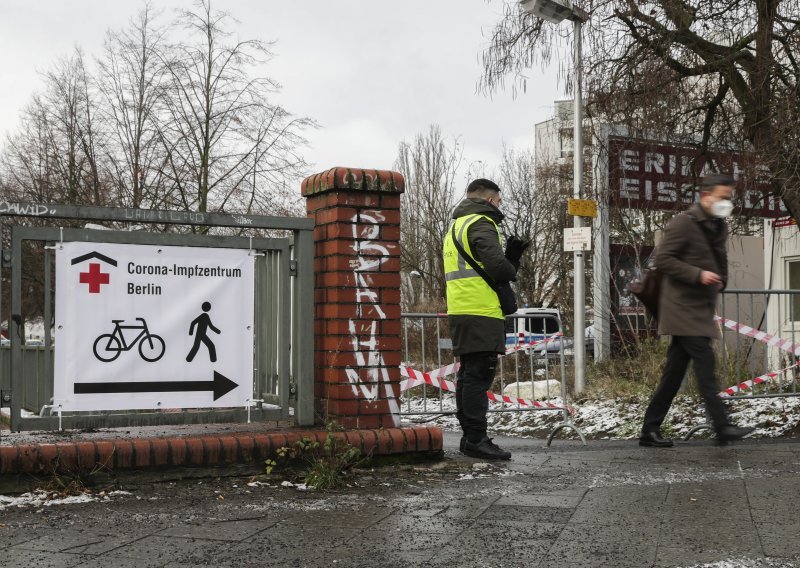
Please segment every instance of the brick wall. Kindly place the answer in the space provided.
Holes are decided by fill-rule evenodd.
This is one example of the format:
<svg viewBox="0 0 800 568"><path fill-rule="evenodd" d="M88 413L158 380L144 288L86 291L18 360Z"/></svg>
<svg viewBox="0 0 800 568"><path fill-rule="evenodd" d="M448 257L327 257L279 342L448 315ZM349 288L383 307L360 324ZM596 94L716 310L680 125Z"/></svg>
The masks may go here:
<svg viewBox="0 0 800 568"><path fill-rule="evenodd" d="M324 420L333 420L348 428L394 427L398 425L401 344L400 335L400 196L404 189L404 178L397 172L348 168L334 168L304 179L301 190L307 201L307 212L316 220L314 265L315 279L315 404L318 415Z"/></svg>

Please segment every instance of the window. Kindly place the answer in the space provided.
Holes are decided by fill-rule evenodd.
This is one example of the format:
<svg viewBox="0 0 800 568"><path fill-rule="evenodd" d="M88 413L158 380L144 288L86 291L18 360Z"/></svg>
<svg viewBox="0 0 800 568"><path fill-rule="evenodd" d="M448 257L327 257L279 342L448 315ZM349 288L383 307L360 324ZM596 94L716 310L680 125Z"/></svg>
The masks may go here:
<svg viewBox="0 0 800 568"><path fill-rule="evenodd" d="M525 328L526 332L539 335L544 334L552 334L559 331L556 319L536 317L531 317L525 319Z"/></svg>
<svg viewBox="0 0 800 568"><path fill-rule="evenodd" d="M791 290L800 290L800 259L787 262L787 288ZM800 321L800 294L791 294L788 306L788 318L791 321Z"/></svg>

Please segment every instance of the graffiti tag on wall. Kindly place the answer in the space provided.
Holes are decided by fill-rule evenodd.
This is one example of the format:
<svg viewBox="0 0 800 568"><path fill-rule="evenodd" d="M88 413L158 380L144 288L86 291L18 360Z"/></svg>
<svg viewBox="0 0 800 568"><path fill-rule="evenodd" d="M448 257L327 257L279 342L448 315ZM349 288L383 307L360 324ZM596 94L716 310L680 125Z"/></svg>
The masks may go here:
<svg viewBox="0 0 800 568"><path fill-rule="evenodd" d="M346 367L346 373L355 397L360 396L368 400L377 400L382 385L395 426L399 426L399 405L386 368L383 355L378 346L378 318L368 323L368 329L357 329L356 320L360 319L367 307L371 307L379 319L386 319L385 313L378 303L378 292L372 288L372 278L369 272L376 270L389 259L390 252L386 245L374 242L380 235L380 223L386 219L380 211L361 212L360 219L362 224L359 232L358 215L353 217L353 238L358 239L352 247L357 256L350 264L353 269L356 285L356 316L349 320L349 330L357 368ZM360 377L359 370L366 375L364 380Z"/></svg>

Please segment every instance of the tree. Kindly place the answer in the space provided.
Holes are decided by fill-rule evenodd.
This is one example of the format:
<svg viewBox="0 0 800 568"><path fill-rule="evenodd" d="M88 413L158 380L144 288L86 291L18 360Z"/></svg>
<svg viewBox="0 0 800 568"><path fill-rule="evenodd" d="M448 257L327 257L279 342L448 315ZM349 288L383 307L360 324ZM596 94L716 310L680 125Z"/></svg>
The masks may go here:
<svg viewBox="0 0 800 568"><path fill-rule="evenodd" d="M586 0L581 6L591 14L584 27L587 44L585 55L589 114L654 133L663 133L675 141L695 143L702 153L711 147L751 152L758 162L768 167L774 194L779 195L795 219L800 218L800 112L800 4L797 0L656 0L646 3L623 0ZM545 64L569 42L570 35L566 28L547 23L521 11L516 1L505 0L504 14L495 28L483 58L484 72L480 86L489 91L503 86L506 78L512 75L515 87L525 86L524 70L537 61Z"/></svg>
<svg viewBox="0 0 800 568"><path fill-rule="evenodd" d="M547 306L569 306L568 257L562 252L563 230L567 225L566 207L561 206L572 189L565 190L564 173L558 164L535 164L533 153L504 148L500 168L499 184L502 189L504 220L502 227L504 232L515 235L531 242L522 259L515 287L520 298L520 303L538 307Z"/></svg>
<svg viewBox="0 0 800 568"><path fill-rule="evenodd" d="M228 13L213 11L210 0L196 2L195 11L183 11L175 25L189 35L189 41L172 45L162 60L170 77L170 84L162 100L168 120L160 132L169 175L176 191L174 197L178 206L203 212L211 210L270 211L276 204L266 186L279 186L287 179L293 179L301 174L306 164L297 149L303 144L302 131L314 124L309 119L292 117L282 106L270 102L270 96L280 88L276 81L256 74L271 57L270 44L257 40L234 41L227 26L233 20Z"/></svg>
<svg viewBox="0 0 800 568"><path fill-rule="evenodd" d="M43 93L36 95L22 113L22 129L17 133L9 136L2 160L7 185L16 198L62 203L102 205L106 202L107 190L100 172L98 150L102 137L96 126L96 105L93 95L92 80L86 69L82 52L77 48L72 55L62 59L50 70L43 74L45 85Z"/></svg>
<svg viewBox="0 0 800 568"><path fill-rule="evenodd" d="M424 301L443 304L445 296L445 285L441 249L445 232L450 225L457 192L456 183L457 171L462 161L462 149L456 139L448 146L438 125L431 125L427 134L418 134L412 143L401 142L395 167L405 178L405 193L401 202L401 270L408 275L415 273L413 277L405 280L405 297L410 299L409 306ZM421 290L414 294L416 284L414 278L421 279Z"/></svg>
<svg viewBox="0 0 800 568"><path fill-rule="evenodd" d="M165 160L157 125L161 117L158 113L159 98L163 96L168 76L162 58L166 29L155 25L153 10L150 4L146 4L125 30L108 31L103 54L98 63L99 89L103 100L102 111L109 137L104 153L106 173L114 190L114 203L119 206L138 208L162 208L169 188L165 183Z"/></svg>

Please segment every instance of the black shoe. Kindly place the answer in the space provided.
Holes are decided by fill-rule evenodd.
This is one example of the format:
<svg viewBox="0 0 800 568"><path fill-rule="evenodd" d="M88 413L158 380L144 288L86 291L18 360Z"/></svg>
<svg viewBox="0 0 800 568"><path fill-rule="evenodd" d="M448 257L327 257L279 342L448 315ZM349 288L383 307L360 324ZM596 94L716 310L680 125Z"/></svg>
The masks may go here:
<svg viewBox="0 0 800 568"><path fill-rule="evenodd" d="M754 431L755 427L740 427L733 425L727 425L720 428L717 432L717 440L720 442L736 441L746 436Z"/></svg>
<svg viewBox="0 0 800 568"><path fill-rule="evenodd" d="M656 447L671 447L674 445L672 439L662 438L659 432L655 431L649 432L642 432L639 439L639 446Z"/></svg>
<svg viewBox="0 0 800 568"><path fill-rule="evenodd" d="M485 437L478 443L472 443L465 439L463 453L468 456L480 459L495 460L511 460L511 453L502 449L493 443L492 439Z"/></svg>
<svg viewBox="0 0 800 568"><path fill-rule="evenodd" d="M460 444L459 449L461 453L464 453L466 441L466 437L464 436L462 436L460 440Z"/></svg>

